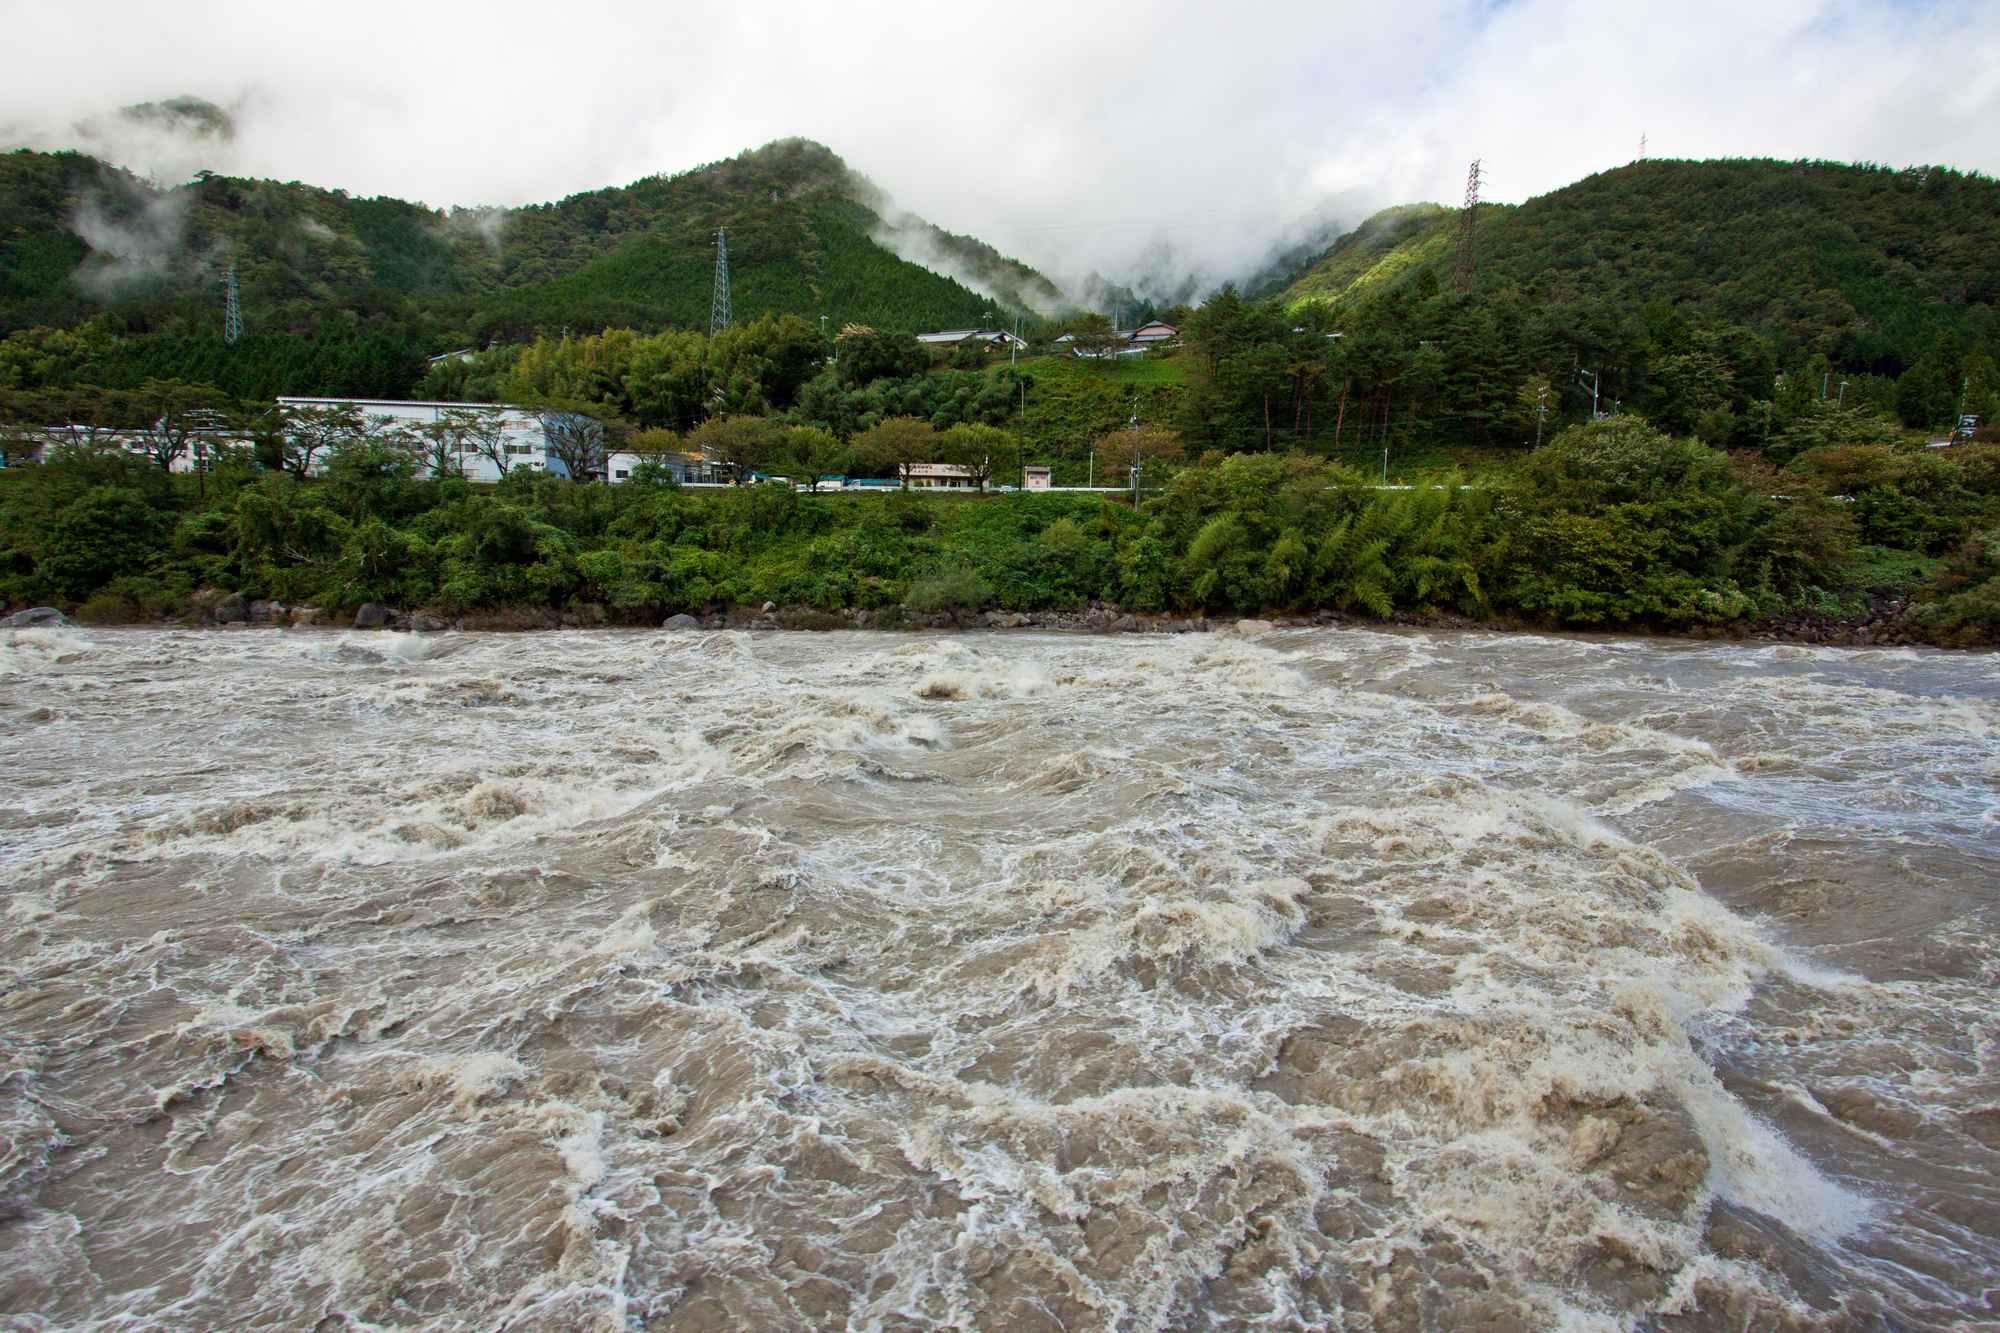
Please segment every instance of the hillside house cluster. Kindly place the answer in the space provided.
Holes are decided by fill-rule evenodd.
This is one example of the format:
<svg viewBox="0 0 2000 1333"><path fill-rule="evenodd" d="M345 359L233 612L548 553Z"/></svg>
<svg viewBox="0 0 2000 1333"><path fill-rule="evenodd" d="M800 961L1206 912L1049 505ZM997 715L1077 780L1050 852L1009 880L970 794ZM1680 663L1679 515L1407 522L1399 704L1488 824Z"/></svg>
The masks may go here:
<svg viewBox="0 0 2000 1333"><path fill-rule="evenodd" d="M1009 331L990 331L971 329L958 329L916 334L917 341L926 346L948 352L968 349L990 353L1026 348L1025 341Z"/></svg>
<svg viewBox="0 0 2000 1333"><path fill-rule="evenodd" d="M1179 329L1162 321L1153 320L1131 330L1114 330L1113 336L1118 340L1116 345L1102 352L1086 351L1076 348L1073 335L1065 334L1054 340L1058 350L1066 354L1092 358L1142 358L1148 350L1178 344Z"/></svg>
<svg viewBox="0 0 2000 1333"><path fill-rule="evenodd" d="M1133 329L1113 330L1118 345L1101 353L1075 350L1073 335L1065 334L1055 340L1055 347L1060 353L1090 357L1143 357L1147 350L1178 344L1179 333L1176 327L1155 319ZM970 329L944 330L916 335L918 343L947 352L969 349L988 353L1027 348L1026 341L1009 332Z"/></svg>

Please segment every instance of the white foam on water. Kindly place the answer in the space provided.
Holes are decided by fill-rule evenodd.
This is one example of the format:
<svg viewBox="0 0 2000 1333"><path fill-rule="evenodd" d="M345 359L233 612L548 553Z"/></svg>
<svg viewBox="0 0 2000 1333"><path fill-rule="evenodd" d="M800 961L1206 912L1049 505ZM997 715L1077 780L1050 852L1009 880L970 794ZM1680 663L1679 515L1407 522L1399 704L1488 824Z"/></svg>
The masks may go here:
<svg viewBox="0 0 2000 1333"><path fill-rule="evenodd" d="M83 633L67 627L46 628L8 628L0 638L0 680L19 675L44 674L52 667L71 664L85 659L98 651L98 645Z"/></svg>
<svg viewBox="0 0 2000 1333"><path fill-rule="evenodd" d="M18 744L3 836L19 878L3 924L18 1071L0 1089L10 1187L30 1208L0 1232L0 1265L17 1308L69 1329L161 1324L614 1327L672 1319L751 1327L1413 1327L1628 1328L1666 1308L1812 1311L1779 1268L1710 1252L1711 1210L1746 1209L1915 1326L1945 1321L1937 1291L1897 1278L1873 1238L1956 1249L1961 1272L1983 1264L1976 1237L1925 1231L1892 1195L1896 1155L1934 1151L1984 1095L1941 1004L1988 1023L1982 908L1959 904L1911 950L1963 969L1964 983L1888 982L1710 894L1660 836L1727 810L1735 839L1791 837L1832 785L1875 803L1935 883L1966 886L1980 844L1956 825L2000 769L1990 685L1939 680L1936 655L1836 660L1646 642L1297 630L1274 636L474 635L117 634L87 650L33 643L4 685L9 712L63 714ZM1855 1150L1886 1153L1862 1187L1821 1139L1730 1090L1764 1078ZM1941 1107L1918 1142L1892 1117L1923 1098ZM1786 1062L1862 1062L1870 1082ZM1725 1085L1713 1053L1722 1050L1757 1077Z"/></svg>

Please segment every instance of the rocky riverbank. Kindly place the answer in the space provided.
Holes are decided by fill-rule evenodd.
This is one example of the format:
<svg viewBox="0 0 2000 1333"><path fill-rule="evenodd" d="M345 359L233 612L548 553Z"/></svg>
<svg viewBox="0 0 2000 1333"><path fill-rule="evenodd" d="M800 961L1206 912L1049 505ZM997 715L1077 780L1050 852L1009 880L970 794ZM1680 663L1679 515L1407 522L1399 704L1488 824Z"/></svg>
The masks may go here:
<svg viewBox="0 0 2000 1333"><path fill-rule="evenodd" d="M1729 626L1729 637L1788 641L1843 646L1916 645L1934 642L1910 617L1913 605L1890 589L1876 589L1871 591L1862 610L1849 616L1831 616L1813 611L1797 611Z"/></svg>
<svg viewBox="0 0 2000 1333"><path fill-rule="evenodd" d="M1503 621L1475 620L1446 613L1395 612L1385 620L1326 610L1264 618L1178 617L1131 610L1106 601L1061 610L922 610L902 605L828 610L767 602L759 606L703 607L700 613L669 616L661 627L674 630L821 631L844 629L921 630L1031 629L1095 633L1197 633L1225 630L1259 633L1267 629L1339 626L1372 627L1385 624L1428 629L1517 632L1541 627ZM448 617L420 608L408 610L368 603L350 617L307 606L238 596L223 597L192 614L143 622L204 628L316 626L429 633L451 630L516 632L649 625L593 605L568 608L508 608L474 611ZM1890 588L1871 589L1859 611L1843 617L1805 609L1718 626L1694 626L1672 637L1790 642L1836 646L1920 645L1934 642L1912 616L1913 605ZM41 606L5 618L15 626L68 623L59 610Z"/></svg>

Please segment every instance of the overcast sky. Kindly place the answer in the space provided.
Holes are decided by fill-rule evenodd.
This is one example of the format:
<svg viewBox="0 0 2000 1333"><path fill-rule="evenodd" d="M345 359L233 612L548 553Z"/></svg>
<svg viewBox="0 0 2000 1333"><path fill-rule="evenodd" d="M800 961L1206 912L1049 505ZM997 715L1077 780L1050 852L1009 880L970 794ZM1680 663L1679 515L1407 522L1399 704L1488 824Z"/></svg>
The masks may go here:
<svg viewBox="0 0 2000 1333"><path fill-rule="evenodd" d="M10 54L0 90L0 141L92 147L140 171L182 180L198 166L446 204L525 203L701 164L791 134L824 141L913 211L1071 280L1094 268L1122 280L1149 270L1217 278L1252 271L1289 227L1417 198L1458 203L1470 158L1485 160L1487 198L1515 202L1634 158L1644 133L1652 157L1803 156L2000 171L2000 3L1842 3L1819 0L1688 0L1650 6L1597 0L1208 3L1138 0L999 4L511 2L131 0L0 0ZM113 108L184 94L234 110L236 137L190 145L123 133Z"/></svg>

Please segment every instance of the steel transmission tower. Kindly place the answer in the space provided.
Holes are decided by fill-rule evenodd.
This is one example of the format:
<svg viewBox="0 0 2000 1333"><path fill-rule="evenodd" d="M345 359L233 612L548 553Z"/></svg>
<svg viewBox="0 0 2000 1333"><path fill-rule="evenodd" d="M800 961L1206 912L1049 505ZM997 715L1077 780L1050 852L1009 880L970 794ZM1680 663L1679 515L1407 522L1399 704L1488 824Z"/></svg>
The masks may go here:
<svg viewBox="0 0 2000 1333"><path fill-rule="evenodd" d="M242 322L238 286L234 270L234 264L232 260L226 269L225 322L225 342L232 345L242 335Z"/></svg>
<svg viewBox="0 0 2000 1333"><path fill-rule="evenodd" d="M716 252L710 333L712 338L718 332L731 326L732 320L725 231L719 228L716 234Z"/></svg>
<svg viewBox="0 0 2000 1333"><path fill-rule="evenodd" d="M1471 292L1475 275L1475 251L1474 230L1481 171L1481 160L1473 160L1469 169L1464 206L1461 216L1456 261L1452 279L1452 290L1462 293Z"/></svg>

